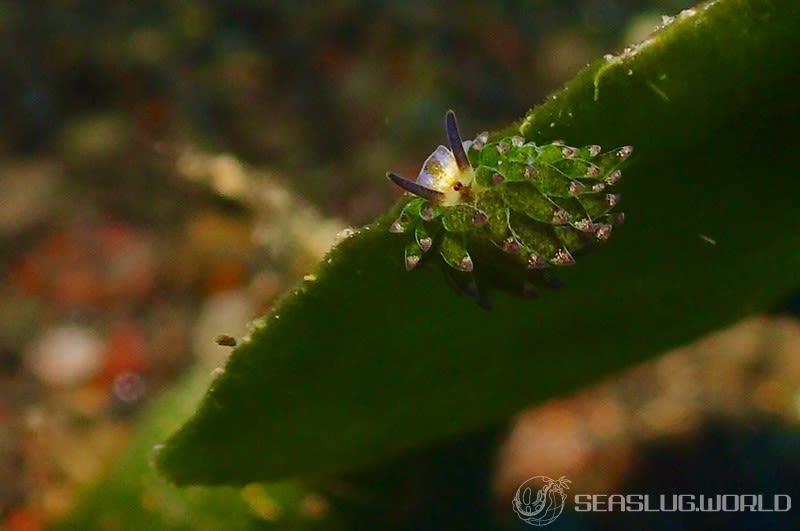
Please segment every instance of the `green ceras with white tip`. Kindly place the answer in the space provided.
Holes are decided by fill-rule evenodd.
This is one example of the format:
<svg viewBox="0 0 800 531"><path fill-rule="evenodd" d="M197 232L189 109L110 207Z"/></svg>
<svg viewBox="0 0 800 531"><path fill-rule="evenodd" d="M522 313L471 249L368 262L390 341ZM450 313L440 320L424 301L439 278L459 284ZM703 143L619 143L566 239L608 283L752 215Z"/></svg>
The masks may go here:
<svg viewBox="0 0 800 531"><path fill-rule="evenodd" d="M620 166L632 153L632 147L626 146L604 153L597 144L580 148L568 146L559 141L538 145L517 135L489 141L487 132L481 133L472 141L462 142L454 113L448 110L445 121L449 147L440 146L427 158L415 182L389 172L386 177L414 196L406 204L389 231L410 236L405 247L405 265L410 271L435 250L449 267L446 272L458 289L476 297L483 306L488 305L487 289L497 287L522 295L535 295L539 286L554 287L559 281L544 268L574 264L574 256L608 239L614 225L622 222L623 214L612 212L620 197L610 191L621 178Z"/></svg>

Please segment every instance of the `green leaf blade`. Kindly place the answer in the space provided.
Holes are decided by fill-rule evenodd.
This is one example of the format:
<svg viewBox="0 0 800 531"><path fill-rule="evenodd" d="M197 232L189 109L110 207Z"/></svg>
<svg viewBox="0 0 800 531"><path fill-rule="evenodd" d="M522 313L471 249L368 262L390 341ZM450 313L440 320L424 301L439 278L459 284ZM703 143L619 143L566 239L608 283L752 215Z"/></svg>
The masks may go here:
<svg viewBox="0 0 800 531"><path fill-rule="evenodd" d="M563 137L570 145L637 146L619 186L627 219L605 246L568 268L558 268L565 286L534 301L493 292L493 309L487 312L451 289L438 267L423 263L411 273L404 270L403 238L388 232L398 209L341 243L315 271L317 281L304 283L272 312L248 342L237 348L195 415L165 445L156 459L160 469L176 483L238 483L291 476L323 476L382 459L408 448L501 420L526 406L570 392L677 345L766 308L799 287L800 247L795 189L800 182L794 139L783 136L800 122L800 101L796 96L800 75L800 6L790 1L731 0L714 2L673 23L650 43L609 66L601 61L580 73L566 88L524 120L520 130L526 139L541 142Z"/></svg>

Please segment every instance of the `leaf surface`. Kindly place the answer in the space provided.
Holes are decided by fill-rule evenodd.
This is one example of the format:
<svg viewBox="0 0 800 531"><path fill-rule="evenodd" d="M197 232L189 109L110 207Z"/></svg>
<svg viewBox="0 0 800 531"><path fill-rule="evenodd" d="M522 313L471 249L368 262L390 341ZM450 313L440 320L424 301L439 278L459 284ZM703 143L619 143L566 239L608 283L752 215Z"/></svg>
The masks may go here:
<svg viewBox="0 0 800 531"><path fill-rule="evenodd" d="M234 353L193 417L168 440L156 459L161 471L176 483L233 484L292 476L322 476L376 461L412 447L503 419L526 406L565 394L776 303L800 286L800 239L797 188L800 183L795 131L799 122L800 6L795 1L719 0L685 13L644 43L616 57L596 61L504 135L519 132L538 143L560 138L572 145L636 146L619 188L626 220L604 247L560 272L565 287L530 301L493 292L493 309L487 312L452 290L437 266L404 271L402 239L387 231L402 205L338 245L317 268L314 281L304 281L273 310Z"/></svg>

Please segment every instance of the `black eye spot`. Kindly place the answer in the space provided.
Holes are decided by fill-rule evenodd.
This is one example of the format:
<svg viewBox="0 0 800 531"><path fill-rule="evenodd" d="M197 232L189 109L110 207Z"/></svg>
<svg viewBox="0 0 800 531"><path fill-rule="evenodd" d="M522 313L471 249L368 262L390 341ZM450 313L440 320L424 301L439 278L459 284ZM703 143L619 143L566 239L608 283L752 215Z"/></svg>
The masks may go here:
<svg viewBox="0 0 800 531"><path fill-rule="evenodd" d="M455 191L459 191L462 189L463 185L462 183L458 182L453 186L453 190Z"/></svg>

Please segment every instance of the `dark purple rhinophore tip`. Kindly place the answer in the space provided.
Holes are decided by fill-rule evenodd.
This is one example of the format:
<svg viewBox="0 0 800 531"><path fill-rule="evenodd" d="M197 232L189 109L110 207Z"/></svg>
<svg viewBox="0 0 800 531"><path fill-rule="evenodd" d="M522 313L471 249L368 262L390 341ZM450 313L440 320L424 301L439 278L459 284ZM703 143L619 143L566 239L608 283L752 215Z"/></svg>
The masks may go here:
<svg viewBox="0 0 800 531"><path fill-rule="evenodd" d="M389 179L395 184L401 188L413 194L426 199L435 203L441 202L444 198L444 194L443 193L425 187L413 181L411 181L394 173L388 172L386 177Z"/></svg>
<svg viewBox="0 0 800 531"><path fill-rule="evenodd" d="M463 146L463 142L460 136L457 125L455 114L452 110L448 110L446 114L446 131L450 147L460 171L465 171L471 167L467 156Z"/></svg>

